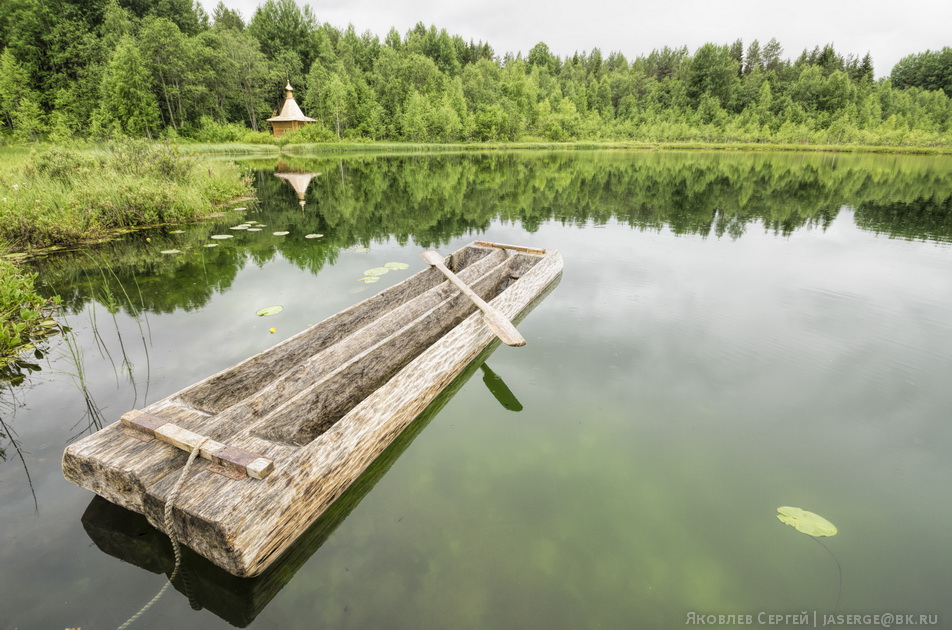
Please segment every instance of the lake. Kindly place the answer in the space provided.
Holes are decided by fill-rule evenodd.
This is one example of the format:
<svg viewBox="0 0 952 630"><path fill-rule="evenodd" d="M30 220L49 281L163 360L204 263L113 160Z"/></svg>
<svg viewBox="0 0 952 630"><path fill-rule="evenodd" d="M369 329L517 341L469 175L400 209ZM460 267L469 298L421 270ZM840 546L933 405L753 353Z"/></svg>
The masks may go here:
<svg viewBox="0 0 952 630"><path fill-rule="evenodd" d="M142 608L165 584L174 564L168 540L138 518L63 480L59 463L65 446L97 428L252 355L424 268L418 252L434 248L446 254L475 239L561 250L566 269L558 287L518 326L528 345L497 348L441 396L271 570L255 579L239 580L186 552L183 573L133 628L666 628L725 615L751 616L751 626L803 618L820 626L829 615L924 615L924 622L952 623L949 526L952 516L952 157L793 153L564 151L252 158L238 160L254 172L258 198L205 223L144 230L84 252L51 256L34 264L40 291L62 295L68 334L49 341L0 390L0 628L116 628ZM813 539L776 519L778 506L797 506L828 518L839 530L833 537ZM363 272L389 262L410 264L364 285ZM258 317L259 308L283 306L277 315Z"/></svg>

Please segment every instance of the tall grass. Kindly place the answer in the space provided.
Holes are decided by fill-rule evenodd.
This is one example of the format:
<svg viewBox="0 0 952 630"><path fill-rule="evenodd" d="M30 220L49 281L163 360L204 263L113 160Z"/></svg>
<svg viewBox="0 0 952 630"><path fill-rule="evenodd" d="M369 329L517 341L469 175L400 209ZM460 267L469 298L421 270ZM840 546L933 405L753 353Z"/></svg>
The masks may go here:
<svg viewBox="0 0 952 630"><path fill-rule="evenodd" d="M96 151L54 146L32 154L15 167L16 157L0 160L0 241L6 241L7 247L30 248L72 244L102 237L113 229L196 220L212 212L216 205L250 193L250 178L242 174L238 166L228 162L208 160L182 152L174 146L138 141L123 141Z"/></svg>

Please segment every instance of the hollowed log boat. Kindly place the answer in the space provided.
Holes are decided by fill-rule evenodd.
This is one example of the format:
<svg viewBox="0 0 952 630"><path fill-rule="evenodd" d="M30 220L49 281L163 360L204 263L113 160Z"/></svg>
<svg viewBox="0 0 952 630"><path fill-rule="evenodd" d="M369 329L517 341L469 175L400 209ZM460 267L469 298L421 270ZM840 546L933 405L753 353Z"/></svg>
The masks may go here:
<svg viewBox="0 0 952 630"><path fill-rule="evenodd" d="M125 413L119 421L67 447L62 462L66 479L145 517L152 525L235 576L250 577L263 572L347 489L389 444L496 338L482 311L435 267L429 268L234 366L145 407ZM545 295L562 273L560 252L475 241L444 259L446 267L502 316L515 321ZM171 532L165 530L164 507L185 466L189 451L199 447L202 459L187 472L172 507Z"/></svg>

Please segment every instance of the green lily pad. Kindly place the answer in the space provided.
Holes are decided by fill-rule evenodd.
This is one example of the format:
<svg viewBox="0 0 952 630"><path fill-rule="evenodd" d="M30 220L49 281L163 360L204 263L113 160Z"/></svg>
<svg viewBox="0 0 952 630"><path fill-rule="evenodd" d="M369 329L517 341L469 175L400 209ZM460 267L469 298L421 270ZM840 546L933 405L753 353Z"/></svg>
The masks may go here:
<svg viewBox="0 0 952 630"><path fill-rule="evenodd" d="M323 237L323 234L317 234L311 233L313 234L309 234L305 235L305 238L310 239L320 238Z"/></svg>
<svg viewBox="0 0 952 630"><path fill-rule="evenodd" d="M276 314L282 311L284 307L277 305L273 305L261 309L256 312L256 315L261 316L268 316Z"/></svg>
<svg viewBox="0 0 952 630"><path fill-rule="evenodd" d="M172 254L176 254L181 253L181 251L177 249L170 249L168 250L163 250L159 253L168 255Z"/></svg>
<svg viewBox="0 0 952 630"><path fill-rule="evenodd" d="M287 231L277 231L272 233L274 234L272 235L279 236L283 236L289 234L289 232Z"/></svg>
<svg viewBox="0 0 952 630"><path fill-rule="evenodd" d="M222 234L220 235L214 235L210 236L211 239L215 239L220 240L233 238L233 235L227 234Z"/></svg>
<svg viewBox="0 0 952 630"><path fill-rule="evenodd" d="M378 281L381 279L377 276L365 276L357 280L360 282L367 283L373 283Z"/></svg>
<svg viewBox="0 0 952 630"><path fill-rule="evenodd" d="M812 512L796 507L783 506L778 508L777 518L783 522L795 528L796 530L814 537L827 536L832 536L836 534L838 530L833 524L826 519Z"/></svg>
<svg viewBox="0 0 952 630"><path fill-rule="evenodd" d="M255 232L262 231L261 228L248 228L247 232Z"/></svg>
<svg viewBox="0 0 952 630"><path fill-rule="evenodd" d="M250 225L246 225L242 224L244 225L239 225L230 227L229 229L234 230L245 230L249 229Z"/></svg>
<svg viewBox="0 0 952 630"><path fill-rule="evenodd" d="M369 269L364 272L364 276L381 276L387 273L389 273L390 269L386 267L377 267L375 268Z"/></svg>
<svg viewBox="0 0 952 630"><path fill-rule="evenodd" d="M409 268L409 264L400 262L389 262L384 264L384 268L385 267L392 270L403 270Z"/></svg>

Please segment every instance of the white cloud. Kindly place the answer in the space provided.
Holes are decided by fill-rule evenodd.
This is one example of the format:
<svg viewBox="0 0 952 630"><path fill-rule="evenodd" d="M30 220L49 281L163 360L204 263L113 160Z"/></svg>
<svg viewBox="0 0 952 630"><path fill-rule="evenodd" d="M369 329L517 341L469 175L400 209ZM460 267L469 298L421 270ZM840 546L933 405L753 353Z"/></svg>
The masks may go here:
<svg viewBox="0 0 952 630"><path fill-rule="evenodd" d="M392 26L402 34L418 22L447 29L450 34L491 44L497 54L527 52L539 41L545 41L553 52L563 56L597 47L605 54L618 50L631 59L664 46L687 46L691 52L706 42L725 44L740 38L747 44L755 38L763 44L774 37L784 46L784 57L794 59L805 49L832 43L840 54L861 56L871 52L878 77L888 75L894 64L906 55L951 45L947 26L952 23L952 3L947 0L916 0L900 3L871 0L802 0L797 3L780 3L767 0L669 0L648 2L635 0L522 0L416 0L400 2L373 0L308 2L319 20L343 28L352 23L359 33L368 30L383 38ZM247 21L260 3L255 0L224 0L227 7L238 9ZM201 0L210 13L217 0Z"/></svg>

